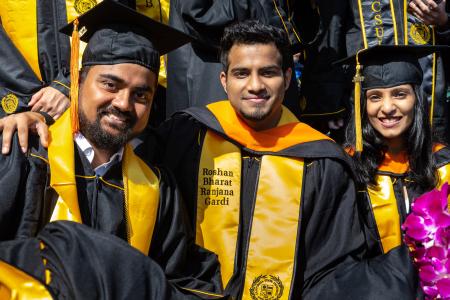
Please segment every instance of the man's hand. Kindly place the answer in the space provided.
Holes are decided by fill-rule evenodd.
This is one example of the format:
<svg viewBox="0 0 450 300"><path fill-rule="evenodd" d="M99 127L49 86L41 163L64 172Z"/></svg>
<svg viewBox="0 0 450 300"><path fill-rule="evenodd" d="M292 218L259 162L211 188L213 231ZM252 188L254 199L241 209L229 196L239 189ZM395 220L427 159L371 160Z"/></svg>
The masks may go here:
<svg viewBox="0 0 450 300"><path fill-rule="evenodd" d="M441 27L446 25L448 21L448 17L445 8L446 0L442 0L438 5L435 0L411 0L408 5L410 12L420 20L426 25L432 25L441 26Z"/></svg>
<svg viewBox="0 0 450 300"><path fill-rule="evenodd" d="M28 106L32 107L31 111L43 111L47 113L55 119L55 120L59 118L70 105L70 100L63 94L59 91L52 87L45 87L40 90L35 94L32 97L28 105Z"/></svg>
<svg viewBox="0 0 450 300"><path fill-rule="evenodd" d="M24 153L28 150L28 139L29 129L33 132L37 132L40 137L40 142L44 147L48 147L48 142L49 138L48 133L48 128L45 122L45 118L41 114L34 112L26 112L10 115L1 119L0 120L0 131L3 131L2 140L2 154L5 155L9 153L11 147L12 137L17 129L18 134L19 142L21 149Z"/></svg>

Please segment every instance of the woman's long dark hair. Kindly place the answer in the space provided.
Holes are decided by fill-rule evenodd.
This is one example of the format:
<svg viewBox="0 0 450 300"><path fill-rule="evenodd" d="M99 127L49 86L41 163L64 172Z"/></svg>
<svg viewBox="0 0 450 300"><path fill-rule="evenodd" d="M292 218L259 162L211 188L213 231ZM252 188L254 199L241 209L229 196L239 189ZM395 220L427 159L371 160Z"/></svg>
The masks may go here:
<svg viewBox="0 0 450 300"><path fill-rule="evenodd" d="M434 165L432 152L433 142L431 128L429 124L427 102L419 86L414 86L414 90L416 98L414 106L414 114L413 121L411 125L404 134L407 150L410 171L409 178L421 187L427 190L434 188L437 182L436 173L436 169ZM387 145L381 135L373 128L368 119L366 108L366 100L365 93L362 92L361 115L363 142L363 151L360 153L355 153L353 157L355 162L356 173L360 184L366 185L371 184L376 184L375 179L378 167L382 162L387 151ZM354 116L347 127L346 136L347 143L345 147L354 147L355 143L355 139Z"/></svg>

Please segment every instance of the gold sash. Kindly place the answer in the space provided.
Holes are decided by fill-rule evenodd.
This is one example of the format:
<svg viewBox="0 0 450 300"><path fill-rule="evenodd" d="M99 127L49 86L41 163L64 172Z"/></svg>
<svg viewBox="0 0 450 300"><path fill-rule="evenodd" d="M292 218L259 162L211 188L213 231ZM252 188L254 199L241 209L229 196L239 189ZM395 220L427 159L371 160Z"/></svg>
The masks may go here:
<svg viewBox="0 0 450 300"><path fill-rule="evenodd" d="M131 245L147 255L149 250L159 204L159 182L158 178L148 166L138 157L134 153L130 145L125 146L124 156L122 162L122 169L124 186L125 204L129 242ZM58 193L59 197L51 217L51 221L60 220L67 220L82 223L78 202L75 174L74 149L74 144L72 135L70 117L70 110L67 110L55 124L50 127L50 131L52 139L48 149L48 157L51 177L50 184L53 189Z"/></svg>
<svg viewBox="0 0 450 300"><path fill-rule="evenodd" d="M244 297L264 297L275 294L280 300L289 298L294 265L302 186L303 160L291 158L266 155L262 156L255 208L250 236ZM235 256L240 213L241 155L239 147L208 130L203 142L198 177L196 243L218 254L221 267L223 287L227 285L234 272ZM331 139L298 120L287 108L283 107L280 120L277 127L261 131L254 131L237 114L229 102L225 100L206 105L223 128L224 134L241 145L254 151L275 153L302 143ZM253 199L244 199L245 202Z"/></svg>
<svg viewBox="0 0 450 300"><path fill-rule="evenodd" d="M156 221L159 203L159 179L149 167L140 159L135 155L133 150L129 144L127 144L125 150L122 166L123 176L126 214L128 212L128 223L127 225L129 237L129 243L143 253L147 255L149 251L154 228Z"/></svg>
<svg viewBox="0 0 450 300"><path fill-rule="evenodd" d="M223 286L226 286L233 273L238 229L239 220L240 198L241 170L241 156L240 149L231 143L226 141L213 132L208 131L203 142L203 150L201 154L200 164L198 176L196 236L196 243L201 246L206 247L217 254L221 265L221 270Z"/></svg>
<svg viewBox="0 0 450 300"><path fill-rule="evenodd" d="M450 164L446 164L438 169L438 173L439 181L438 188L440 189L445 182L446 184L446 182L450 184ZM450 210L450 194L448 197L448 210Z"/></svg>
<svg viewBox="0 0 450 300"><path fill-rule="evenodd" d="M21 53L39 79L42 79L39 65L38 50L37 23L37 12L36 10L37 0L0 0L0 16L2 21L2 25L13 43Z"/></svg>
<svg viewBox="0 0 450 300"><path fill-rule="evenodd" d="M273 293L281 299L288 299L293 276L297 235L299 221L303 168L303 160L290 158L265 155L262 159L254 213L249 244L244 295L244 299L250 299L251 295L261 295ZM241 154L239 148L211 131L207 131L203 144L198 175L198 183L196 243L218 254L221 267L223 285L226 286L234 271L236 246L239 222L241 171Z"/></svg>
<svg viewBox="0 0 450 300"><path fill-rule="evenodd" d="M401 244L400 218L399 214L392 181L390 177L385 175L377 175L376 179L377 183L376 187L372 186L368 187L368 191L378 230L382 244L384 253L385 253L398 246ZM436 187L440 189L445 182L450 182L450 164L447 164L438 169L439 185Z"/></svg>
<svg viewBox="0 0 450 300"><path fill-rule="evenodd" d="M385 253L398 246L401 244L400 218L392 182L390 176L381 175L377 175L376 180L376 186L368 186L368 192L372 206L373 211L376 222L384 253Z"/></svg>
<svg viewBox="0 0 450 300"><path fill-rule="evenodd" d="M36 279L27 274L21 270L17 268L2 261L0 261L0 299L23 300L28 300L32 299L37 300L49 300L53 299L53 298L44 285Z"/></svg>
<svg viewBox="0 0 450 300"><path fill-rule="evenodd" d="M439 181L438 188L441 188L444 183L447 182L450 184L450 164L446 164L438 169L438 173Z"/></svg>
<svg viewBox="0 0 450 300"><path fill-rule="evenodd" d="M261 166L248 252L243 299L289 299L294 271L294 264L296 256L296 245L300 214L300 204L303 180L303 160L276 156L266 155L262 157Z"/></svg>

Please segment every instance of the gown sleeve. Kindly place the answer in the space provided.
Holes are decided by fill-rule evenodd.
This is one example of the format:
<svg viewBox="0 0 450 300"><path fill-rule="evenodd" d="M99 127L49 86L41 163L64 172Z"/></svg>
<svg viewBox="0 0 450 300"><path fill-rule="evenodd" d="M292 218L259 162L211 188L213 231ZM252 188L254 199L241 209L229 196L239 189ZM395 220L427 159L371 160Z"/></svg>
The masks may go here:
<svg viewBox="0 0 450 300"><path fill-rule="evenodd" d="M16 133L13 138L10 155L0 155L0 227L0 240L4 240L17 239L35 236L40 225L40 215L42 210L47 176L47 166L44 160L36 153L33 157L29 152L26 156L21 150ZM32 149L37 142L37 138L31 135L29 144ZM1 143L1 134L0 136L0 145Z"/></svg>
<svg viewBox="0 0 450 300"><path fill-rule="evenodd" d="M130 246L126 242L115 236L99 232L81 224L67 221L58 221L47 224L36 238L32 238L1 243L0 252L0 260L22 271L36 279L47 288L55 299L159 299L199 299L196 295L178 289L167 280L162 269L151 259Z"/></svg>

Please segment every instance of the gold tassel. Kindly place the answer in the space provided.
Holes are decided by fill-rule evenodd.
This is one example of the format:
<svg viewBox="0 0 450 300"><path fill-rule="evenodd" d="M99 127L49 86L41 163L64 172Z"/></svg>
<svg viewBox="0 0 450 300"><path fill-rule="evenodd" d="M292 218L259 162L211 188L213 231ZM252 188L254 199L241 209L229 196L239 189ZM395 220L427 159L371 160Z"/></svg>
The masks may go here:
<svg viewBox="0 0 450 300"><path fill-rule="evenodd" d="M76 18L73 23L72 43L71 50L70 66L71 90L70 94L71 98L71 108L70 106L71 114L71 118L72 132L76 134L79 130L78 107L78 98L79 64L79 47L80 41L78 28L79 22Z"/></svg>
<svg viewBox="0 0 450 300"><path fill-rule="evenodd" d="M355 124L355 132L356 138L355 145L356 149L354 150L357 152L362 152L363 148L362 132L361 125L361 83L365 78L361 74L361 70L362 66L360 65L358 55L359 55L359 51L356 56L356 73L353 80L355 86L354 91L354 102Z"/></svg>

